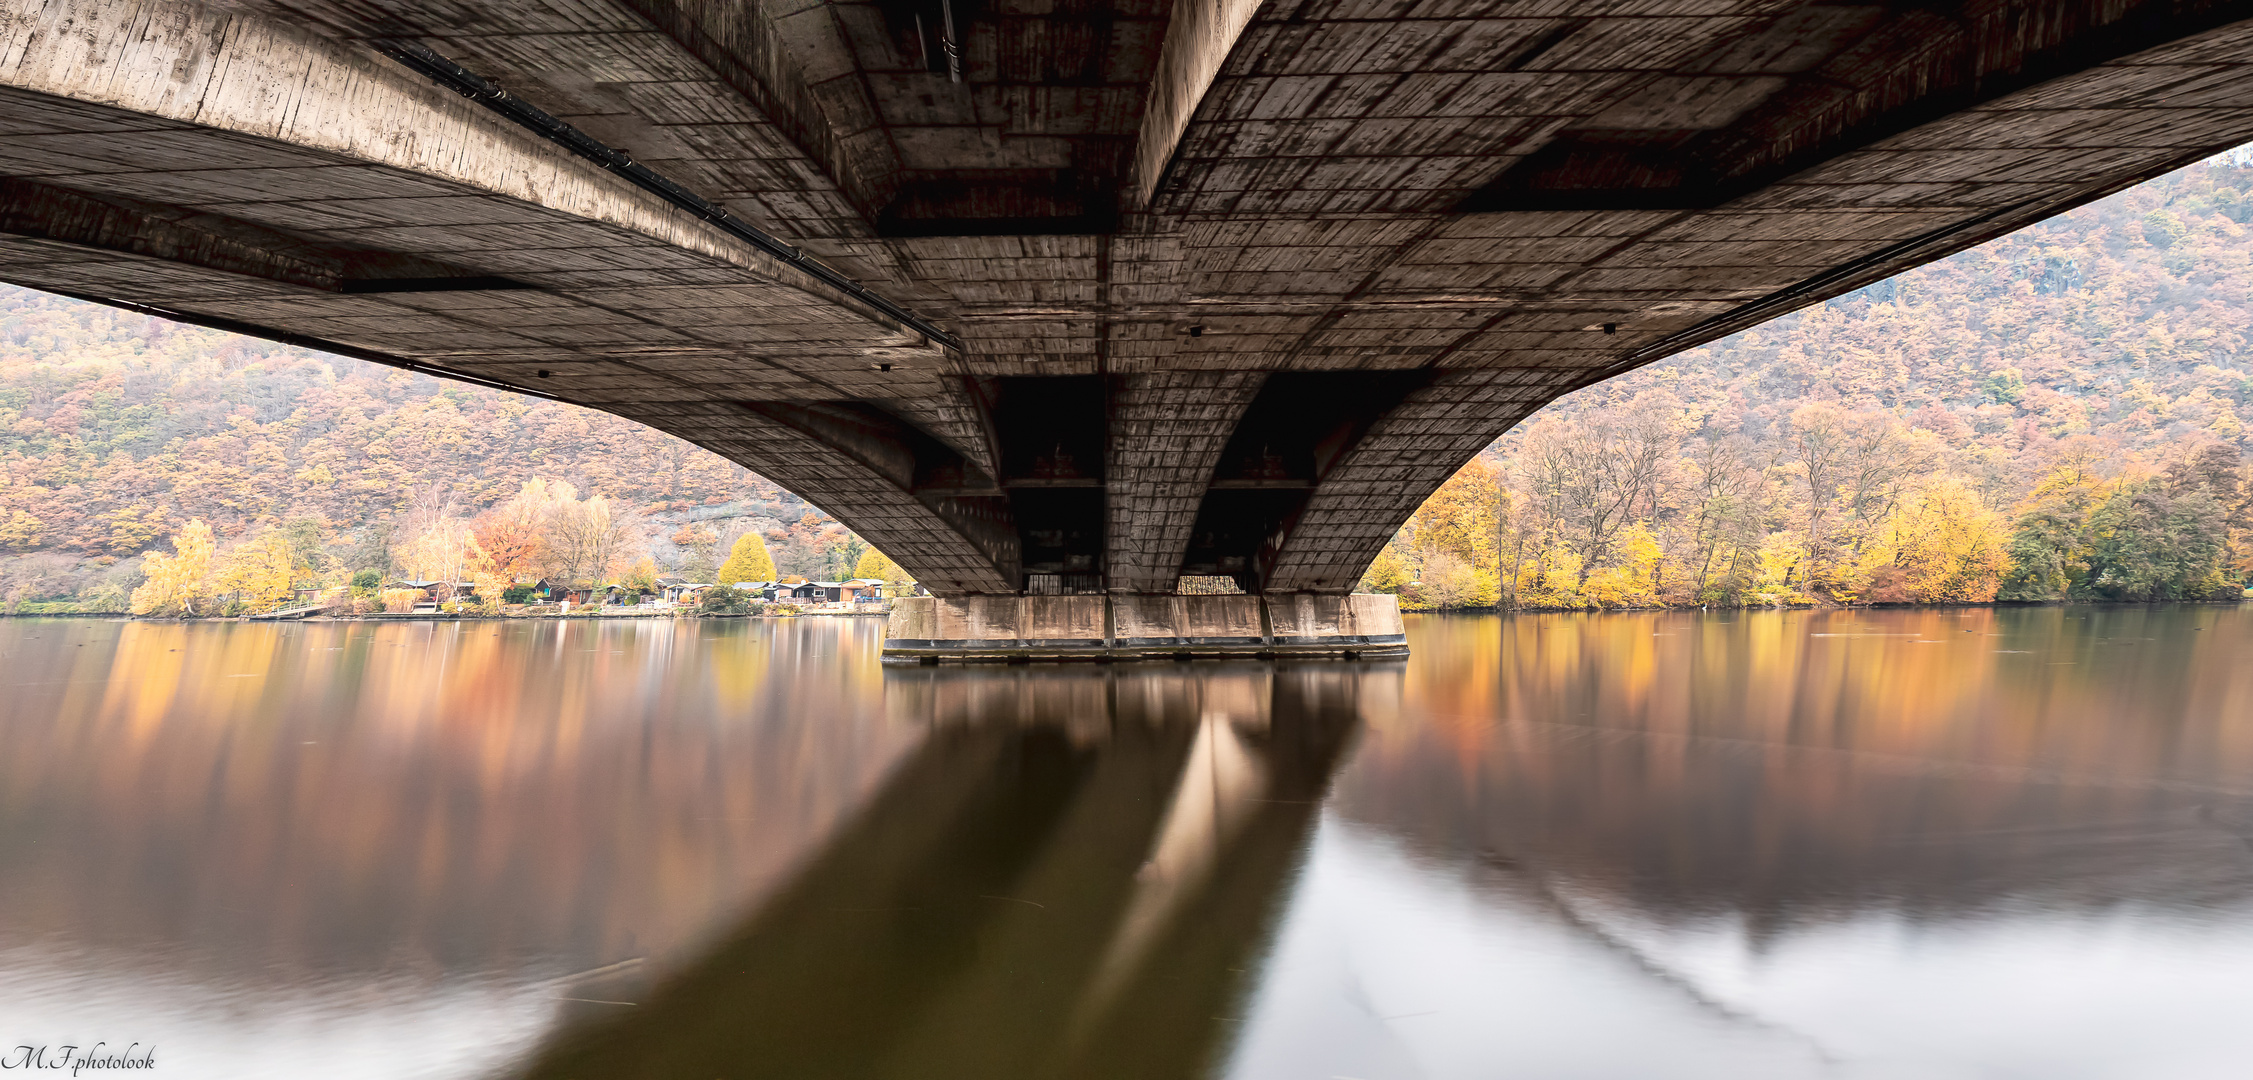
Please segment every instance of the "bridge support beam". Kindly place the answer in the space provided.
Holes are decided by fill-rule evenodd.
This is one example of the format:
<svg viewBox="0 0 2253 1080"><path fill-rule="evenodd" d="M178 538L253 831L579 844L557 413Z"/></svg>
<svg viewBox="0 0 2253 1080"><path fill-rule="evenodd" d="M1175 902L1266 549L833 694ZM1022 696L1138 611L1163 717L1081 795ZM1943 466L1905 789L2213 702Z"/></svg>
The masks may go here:
<svg viewBox="0 0 2253 1080"><path fill-rule="evenodd" d="M1408 650L1395 596L1297 593L1262 595L1133 595L912 597L895 601L882 654L886 664L1084 662L1191 659L1402 659Z"/></svg>

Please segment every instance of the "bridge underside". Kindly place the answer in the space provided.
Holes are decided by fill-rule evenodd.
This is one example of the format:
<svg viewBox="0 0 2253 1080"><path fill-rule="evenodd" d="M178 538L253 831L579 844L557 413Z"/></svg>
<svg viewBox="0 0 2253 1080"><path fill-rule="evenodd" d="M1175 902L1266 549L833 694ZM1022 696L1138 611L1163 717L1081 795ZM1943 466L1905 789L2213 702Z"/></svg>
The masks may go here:
<svg viewBox="0 0 2253 1080"><path fill-rule="evenodd" d="M835 514L944 597L1173 594L1183 575L1227 576L1254 594L1343 594L1415 506L1490 439L1557 395L1976 243L2253 137L2253 3L1960 1L1905 5L1719 0L1577 3L1429 0L1378 8L1356 0L959 0L489 0L248 0L212 7L164 0L0 0L0 279L596 407L652 425L750 466Z"/></svg>

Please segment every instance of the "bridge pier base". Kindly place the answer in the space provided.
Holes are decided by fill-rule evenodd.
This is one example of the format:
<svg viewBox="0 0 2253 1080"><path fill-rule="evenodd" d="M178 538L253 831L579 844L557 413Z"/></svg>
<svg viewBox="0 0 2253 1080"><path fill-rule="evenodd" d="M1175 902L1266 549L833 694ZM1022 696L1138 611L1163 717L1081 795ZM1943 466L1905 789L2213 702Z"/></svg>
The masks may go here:
<svg viewBox="0 0 2253 1080"><path fill-rule="evenodd" d="M1299 593L1267 595L1134 595L913 597L894 601L882 655L885 664L1085 662L1228 658L1355 660L1402 659L1409 654L1396 596L1381 594L1336 595Z"/></svg>

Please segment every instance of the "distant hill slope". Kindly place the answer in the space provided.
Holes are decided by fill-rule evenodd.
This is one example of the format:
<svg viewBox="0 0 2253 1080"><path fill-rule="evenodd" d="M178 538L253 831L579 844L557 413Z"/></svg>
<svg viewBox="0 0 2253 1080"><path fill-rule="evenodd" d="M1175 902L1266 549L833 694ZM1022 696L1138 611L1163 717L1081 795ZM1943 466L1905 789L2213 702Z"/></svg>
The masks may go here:
<svg viewBox="0 0 2253 1080"><path fill-rule="evenodd" d="M2244 443L2253 415L2253 168L2206 164L2165 176L1985 245L1593 387L1554 403L1544 415L1561 418L1656 387L1671 391L1696 413L1701 435L1761 434L1802 402L1824 399L1855 409L1884 409L1943 436L1952 447L2002 453L2015 466L2024 451L2070 435L2095 435L2129 455L2145 455L2192 437Z"/></svg>
<svg viewBox="0 0 2253 1080"><path fill-rule="evenodd" d="M646 540L662 556L676 554L667 540L687 521L804 536L812 545L841 531L795 496L726 460L632 422L583 408L522 397L0 285L0 596L69 594L97 576L130 577L133 559L190 518L210 521L224 543L294 519L317 521L338 560L379 566L401 523L416 511L472 516L511 497L532 477L554 478L638 508ZM775 552L788 571L827 572L838 559L785 544Z"/></svg>

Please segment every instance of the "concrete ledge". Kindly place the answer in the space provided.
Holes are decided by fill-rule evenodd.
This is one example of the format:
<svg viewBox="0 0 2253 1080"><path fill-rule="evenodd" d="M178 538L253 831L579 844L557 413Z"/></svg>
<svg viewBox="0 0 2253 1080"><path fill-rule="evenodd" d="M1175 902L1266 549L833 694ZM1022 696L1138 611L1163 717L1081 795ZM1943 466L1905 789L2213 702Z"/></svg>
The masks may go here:
<svg viewBox="0 0 2253 1080"><path fill-rule="evenodd" d="M1267 597L1144 595L1043 597L913 597L894 602L881 659L888 664L1056 662L1249 658L1368 660L1405 658L1409 650L1395 596L1288 594Z"/></svg>

